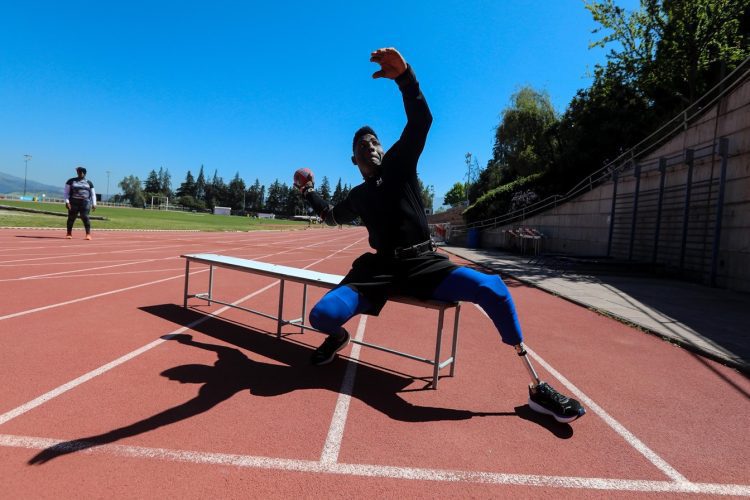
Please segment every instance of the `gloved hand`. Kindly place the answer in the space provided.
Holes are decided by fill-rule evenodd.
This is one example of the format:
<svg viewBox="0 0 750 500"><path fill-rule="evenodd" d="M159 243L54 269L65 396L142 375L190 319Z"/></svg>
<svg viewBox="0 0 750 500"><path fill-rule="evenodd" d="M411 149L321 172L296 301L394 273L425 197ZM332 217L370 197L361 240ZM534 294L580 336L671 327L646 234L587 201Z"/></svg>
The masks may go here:
<svg viewBox="0 0 750 500"><path fill-rule="evenodd" d="M294 187L302 194L303 194L310 189L313 189L314 185L314 178L313 174L311 170L307 168L299 168L294 174Z"/></svg>

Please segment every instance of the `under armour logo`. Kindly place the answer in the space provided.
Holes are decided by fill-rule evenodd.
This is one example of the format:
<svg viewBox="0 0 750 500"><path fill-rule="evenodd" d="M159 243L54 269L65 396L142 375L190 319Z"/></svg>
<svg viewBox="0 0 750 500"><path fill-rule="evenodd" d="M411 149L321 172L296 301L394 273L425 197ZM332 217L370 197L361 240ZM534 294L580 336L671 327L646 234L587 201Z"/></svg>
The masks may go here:
<svg viewBox="0 0 750 500"><path fill-rule="evenodd" d="M379 177L376 181L376 187L379 187L382 183L383 181L381 177Z"/></svg>

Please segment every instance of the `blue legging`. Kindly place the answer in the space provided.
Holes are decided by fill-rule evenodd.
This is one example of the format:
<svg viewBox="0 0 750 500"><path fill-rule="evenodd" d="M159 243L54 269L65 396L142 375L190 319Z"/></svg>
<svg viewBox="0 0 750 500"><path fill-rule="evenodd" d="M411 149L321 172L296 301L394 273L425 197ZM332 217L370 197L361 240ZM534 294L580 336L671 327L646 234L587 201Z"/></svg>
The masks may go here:
<svg viewBox="0 0 750 500"><path fill-rule="evenodd" d="M477 304L486 312L499 332L504 343L511 345L515 345L523 341L523 337L513 301L507 287L498 276L486 274L464 267L459 267L444 279L433 292L433 299L449 302L465 301ZM347 286L340 286L327 293L315 306L309 314L310 325L328 334L338 334L341 330L342 325L354 316L366 310L370 305L368 300Z"/></svg>

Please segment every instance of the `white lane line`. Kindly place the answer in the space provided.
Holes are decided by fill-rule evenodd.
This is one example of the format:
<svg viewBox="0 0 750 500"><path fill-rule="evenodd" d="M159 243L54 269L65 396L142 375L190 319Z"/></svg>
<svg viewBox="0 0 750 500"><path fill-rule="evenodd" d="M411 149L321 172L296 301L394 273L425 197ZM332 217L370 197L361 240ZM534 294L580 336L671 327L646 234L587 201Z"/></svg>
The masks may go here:
<svg viewBox="0 0 750 500"><path fill-rule="evenodd" d="M70 275L52 276L48 276L37 278L28 278L28 280L60 280L81 278L90 277L117 276L122 276L140 274L150 274L172 272L182 270L184 274L184 266L179 267L159 268L128 271L105 272ZM4 280L0 280L1 283Z"/></svg>
<svg viewBox="0 0 750 500"><path fill-rule="evenodd" d="M184 278L184 273L182 274L158 280L100 293L67 301L9 314L4 316L0 316L0 321L59 307L76 303L130 290L163 282L179 278ZM305 268L309 267L325 260L330 257L339 253L345 249L342 249L307 266ZM263 258L286 253L297 248L258 257ZM312 244L301 248L307 248L316 246L328 242L324 241ZM206 272L208 268L193 272L191 272L191 275L199 273ZM362 240L363 238L344 248L347 249ZM168 257L160 260L178 259L178 257Z"/></svg>
<svg viewBox="0 0 750 500"><path fill-rule="evenodd" d="M122 445L99 445L79 450L89 444L82 441L69 441L37 437L0 434L0 446L37 450L59 446L61 451L75 451L79 453L159 460L198 464L229 466L258 469L334 474L350 476L425 481L556 488L641 492L684 493L743 496L750 496L750 486L737 484L701 483L580 477L570 476L553 476L483 472L360 464L326 463L319 461L277 458L257 456L180 450Z"/></svg>
<svg viewBox="0 0 750 500"><path fill-rule="evenodd" d="M4 316L0 316L0 321L38 312L59 307L118 293L131 290L180 278L184 278L184 272L182 274L158 280L109 291L83 297L49 305L9 314ZM191 275L208 271L205 269L191 273Z"/></svg>
<svg viewBox="0 0 750 500"><path fill-rule="evenodd" d="M12 410L0 415L0 425L5 423L78 386L150 350L168 340L170 338L160 338L131 352L115 360L85 374L54 389ZM206 313L206 315L166 335L166 337L178 334L193 328L209 319L217 316L231 307L225 306L212 313ZM238 304L253 297L278 284L278 280L238 300L233 304Z"/></svg>
<svg viewBox="0 0 750 500"><path fill-rule="evenodd" d="M97 376L102 374L123 363L159 345L169 339L160 338L115 360L85 374L46 393L0 416L0 425L27 412L32 409ZM223 312L231 308L231 306L225 306L205 316L167 335L173 335L183 332L196 326L210 318L217 317ZM234 305L238 305L280 283L278 279L270 284L232 303ZM327 259L328 256L322 258L306 267L310 267ZM363 238L344 248L348 248L362 240ZM142 284L130 288L137 288L148 284ZM338 253L344 249L334 252L331 256ZM111 291L101 295L117 292ZM206 272L206 269L196 272ZM184 273L178 276L184 278Z"/></svg>
<svg viewBox="0 0 750 500"><path fill-rule="evenodd" d="M526 345L524 345L530 356L542 366L554 377L558 380L582 403L597 415L629 444L666 475L678 483L689 482L685 477L676 470L603 409L565 377L551 366L545 360ZM490 318L479 305L474 304L477 309L488 318Z"/></svg>
<svg viewBox="0 0 750 500"><path fill-rule="evenodd" d="M147 259L149 260L132 261L128 262L88 268L75 270L70 270L51 273L14 278L0 280L1 281L17 281L37 279L52 277L57 277L61 275L68 275L72 273L83 272L87 272L96 270L107 269L132 265L136 265L155 261L158 259Z"/></svg>
<svg viewBox="0 0 750 500"><path fill-rule="evenodd" d="M361 344L353 344L350 355L351 360L348 365L342 383L331 423L323 450L320 459L321 463L330 464L337 462L346 422L358 364L356 362L359 358L361 348ZM355 338L358 342L363 340L367 316L361 315Z"/></svg>
<svg viewBox="0 0 750 500"><path fill-rule="evenodd" d="M686 478L670 465L627 429L560 373L551 366L542 358L526 345L527 352L542 366L553 376L563 384L585 406L596 414L629 444L644 456L648 460L670 478L677 482L689 482Z"/></svg>

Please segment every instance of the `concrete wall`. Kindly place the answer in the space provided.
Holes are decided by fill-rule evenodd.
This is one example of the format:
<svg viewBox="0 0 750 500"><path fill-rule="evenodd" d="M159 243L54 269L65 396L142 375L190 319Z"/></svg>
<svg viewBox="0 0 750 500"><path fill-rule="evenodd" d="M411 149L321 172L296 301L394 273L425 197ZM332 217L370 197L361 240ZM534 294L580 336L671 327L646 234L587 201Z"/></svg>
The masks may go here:
<svg viewBox="0 0 750 500"><path fill-rule="evenodd" d="M575 199L543 213L527 219L523 224L517 224L495 228L481 232L481 246L488 247L514 248L518 243L515 238L508 236L506 231L520 225L534 228L545 236L542 249L546 253L559 253L577 255L606 255L609 229L609 221L612 199L612 184L590 191Z"/></svg>
<svg viewBox="0 0 750 500"><path fill-rule="evenodd" d="M613 233L610 256L618 258L657 263L682 272L687 276L709 284L714 277L717 286L750 292L750 80L746 80L675 137L653 152L635 161L640 167L637 213L633 226L633 210L637 181L633 164L619 174L615 212L612 218L612 200L616 183L609 181L559 206L518 223L483 231L480 240L481 247L517 248L517 239L509 237L507 231L520 225L536 229L545 235L542 251L546 253L563 253L573 255L607 255L611 224ZM728 138L724 201L719 209L718 201L721 182L722 159L718 152L719 138ZM687 148L695 151L688 209L685 213L688 170L684 155ZM661 174L659 163L660 157L666 161L658 239L656 233ZM721 209L717 258L714 262L714 239L717 233L717 215ZM457 235L454 245L465 241L465 235ZM683 245L683 227L687 227L687 242Z"/></svg>

